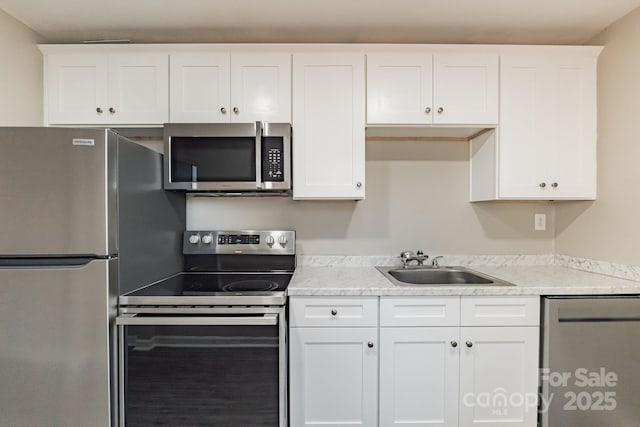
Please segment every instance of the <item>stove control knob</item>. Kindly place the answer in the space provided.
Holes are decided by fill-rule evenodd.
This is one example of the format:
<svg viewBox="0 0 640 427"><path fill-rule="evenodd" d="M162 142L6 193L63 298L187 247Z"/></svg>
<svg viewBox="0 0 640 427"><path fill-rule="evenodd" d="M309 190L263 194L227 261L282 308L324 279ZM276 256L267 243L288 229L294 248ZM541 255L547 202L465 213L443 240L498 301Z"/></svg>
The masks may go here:
<svg viewBox="0 0 640 427"><path fill-rule="evenodd" d="M194 245L199 243L200 241L200 237L198 234L194 234L189 237L189 242Z"/></svg>
<svg viewBox="0 0 640 427"><path fill-rule="evenodd" d="M213 240L213 238L211 234L207 234L203 236L202 239L201 238L203 244L211 244Z"/></svg>
<svg viewBox="0 0 640 427"><path fill-rule="evenodd" d="M274 237L272 235L268 235L265 240L267 245L270 247L272 247L274 245L275 241Z"/></svg>
<svg viewBox="0 0 640 427"><path fill-rule="evenodd" d="M281 235L278 240L280 245L284 248L285 247L287 243L287 239L286 236L282 235Z"/></svg>

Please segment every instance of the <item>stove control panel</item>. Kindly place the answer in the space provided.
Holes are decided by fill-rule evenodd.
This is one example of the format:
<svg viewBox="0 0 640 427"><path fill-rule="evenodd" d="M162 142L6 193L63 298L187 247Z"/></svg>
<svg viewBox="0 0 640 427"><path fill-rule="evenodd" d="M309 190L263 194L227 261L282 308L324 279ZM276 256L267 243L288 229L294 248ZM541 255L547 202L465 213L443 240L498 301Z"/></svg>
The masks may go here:
<svg viewBox="0 0 640 427"><path fill-rule="evenodd" d="M195 230L191 231L185 231L183 241L183 254L222 254L295 255L295 231L289 230L270 230L212 231Z"/></svg>

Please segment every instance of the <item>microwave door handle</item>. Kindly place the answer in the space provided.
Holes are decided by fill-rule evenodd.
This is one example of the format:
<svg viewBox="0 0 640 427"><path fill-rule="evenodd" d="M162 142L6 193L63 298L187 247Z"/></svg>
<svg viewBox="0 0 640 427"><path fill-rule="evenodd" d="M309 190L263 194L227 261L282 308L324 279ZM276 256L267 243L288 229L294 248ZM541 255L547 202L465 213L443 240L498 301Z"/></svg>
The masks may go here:
<svg viewBox="0 0 640 427"><path fill-rule="evenodd" d="M255 139L256 171L256 189L263 189L262 174L262 122L257 121L255 125L256 131Z"/></svg>

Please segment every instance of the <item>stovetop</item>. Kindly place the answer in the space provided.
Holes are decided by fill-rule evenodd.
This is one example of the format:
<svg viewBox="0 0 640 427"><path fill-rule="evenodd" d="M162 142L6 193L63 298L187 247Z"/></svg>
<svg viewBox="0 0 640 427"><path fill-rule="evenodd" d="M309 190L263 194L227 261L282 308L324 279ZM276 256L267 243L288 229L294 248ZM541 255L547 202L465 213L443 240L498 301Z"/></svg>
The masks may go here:
<svg viewBox="0 0 640 427"><path fill-rule="evenodd" d="M231 294L240 295L251 293L285 292L293 273L217 273L213 272L207 273L195 273L185 272L127 294L128 297L147 296L206 296Z"/></svg>
<svg viewBox="0 0 640 427"><path fill-rule="evenodd" d="M183 247L186 271L144 287L119 297L119 305L124 306L149 306L153 305L174 306L240 306L263 305L285 305L286 290L295 269L295 233L290 231L188 231L184 234Z"/></svg>

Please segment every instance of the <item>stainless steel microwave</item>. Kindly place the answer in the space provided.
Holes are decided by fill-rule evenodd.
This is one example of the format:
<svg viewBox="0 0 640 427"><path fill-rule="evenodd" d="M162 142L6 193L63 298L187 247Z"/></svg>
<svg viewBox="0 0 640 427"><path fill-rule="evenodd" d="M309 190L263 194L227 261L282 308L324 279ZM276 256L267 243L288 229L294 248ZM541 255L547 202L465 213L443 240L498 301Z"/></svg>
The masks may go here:
<svg viewBox="0 0 640 427"><path fill-rule="evenodd" d="M289 194L291 190L291 125L287 123L254 123L197 124L164 124L164 188L168 190L184 190L194 192L242 193L265 194L273 193Z"/></svg>

